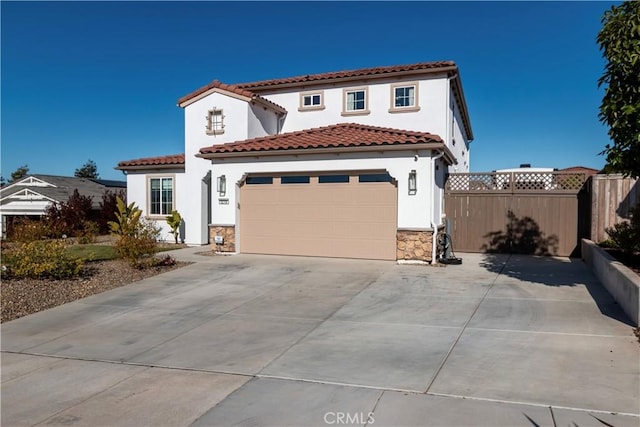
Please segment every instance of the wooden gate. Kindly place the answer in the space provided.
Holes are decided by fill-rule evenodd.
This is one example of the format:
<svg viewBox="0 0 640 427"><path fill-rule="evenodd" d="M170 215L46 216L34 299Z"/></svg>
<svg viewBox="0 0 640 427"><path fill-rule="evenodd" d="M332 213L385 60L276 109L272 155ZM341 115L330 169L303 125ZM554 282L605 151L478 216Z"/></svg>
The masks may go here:
<svg viewBox="0 0 640 427"><path fill-rule="evenodd" d="M454 250L462 252L485 252L522 253L542 255L579 256L580 238L588 236L590 219L588 194L585 174L557 172L514 172L494 173L449 174L445 187L445 212L449 225Z"/></svg>

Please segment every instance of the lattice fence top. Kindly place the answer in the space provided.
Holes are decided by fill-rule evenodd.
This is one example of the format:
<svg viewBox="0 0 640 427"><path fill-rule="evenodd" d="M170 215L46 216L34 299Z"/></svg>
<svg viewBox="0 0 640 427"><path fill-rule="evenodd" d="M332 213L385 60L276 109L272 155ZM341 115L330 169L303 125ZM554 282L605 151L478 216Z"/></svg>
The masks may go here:
<svg viewBox="0 0 640 427"><path fill-rule="evenodd" d="M495 192L532 191L565 192L572 191L576 192L583 188L587 176L583 173L553 172L493 172L491 173L455 173L449 175L445 187L447 191L472 192Z"/></svg>

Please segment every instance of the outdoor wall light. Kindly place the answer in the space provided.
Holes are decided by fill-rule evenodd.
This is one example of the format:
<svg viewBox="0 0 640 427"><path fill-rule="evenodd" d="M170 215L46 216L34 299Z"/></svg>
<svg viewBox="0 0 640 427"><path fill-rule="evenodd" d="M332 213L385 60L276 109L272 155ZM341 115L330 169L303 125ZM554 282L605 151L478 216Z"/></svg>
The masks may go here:
<svg viewBox="0 0 640 427"><path fill-rule="evenodd" d="M217 193L218 191L220 197L223 197L226 193L226 175L222 175L217 178Z"/></svg>
<svg viewBox="0 0 640 427"><path fill-rule="evenodd" d="M409 174L408 181L408 189L409 195L415 195L417 192L417 175L416 170L412 170Z"/></svg>

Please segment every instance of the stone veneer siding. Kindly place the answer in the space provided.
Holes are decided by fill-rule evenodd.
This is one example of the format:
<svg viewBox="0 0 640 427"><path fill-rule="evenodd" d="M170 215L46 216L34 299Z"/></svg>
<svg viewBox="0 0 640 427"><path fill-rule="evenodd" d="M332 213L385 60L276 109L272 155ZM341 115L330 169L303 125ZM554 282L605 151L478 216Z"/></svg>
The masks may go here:
<svg viewBox="0 0 640 427"><path fill-rule="evenodd" d="M235 252L235 226L231 225L224 226L214 225L210 225L209 230L210 242L212 250L216 252ZM215 236L222 236L224 239L224 243L221 245L215 243Z"/></svg>
<svg viewBox="0 0 640 427"><path fill-rule="evenodd" d="M397 230L397 260L413 260L430 262L432 258L432 244L433 232L430 230Z"/></svg>

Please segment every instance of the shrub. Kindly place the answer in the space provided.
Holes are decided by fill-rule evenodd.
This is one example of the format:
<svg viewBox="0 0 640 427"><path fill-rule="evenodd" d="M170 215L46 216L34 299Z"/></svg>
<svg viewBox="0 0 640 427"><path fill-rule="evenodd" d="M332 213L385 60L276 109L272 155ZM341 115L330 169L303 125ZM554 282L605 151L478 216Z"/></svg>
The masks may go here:
<svg viewBox="0 0 640 427"><path fill-rule="evenodd" d="M176 264L176 259L171 255L167 254L156 259L156 261L155 265L162 266L171 266Z"/></svg>
<svg viewBox="0 0 640 427"><path fill-rule="evenodd" d="M631 217L629 221L618 223L605 229L614 247L628 253L632 253L640 250L640 203L630 211Z"/></svg>
<svg viewBox="0 0 640 427"><path fill-rule="evenodd" d="M84 227L84 222L88 220L91 216L92 210L92 198L87 196L80 195L77 189L73 193L67 201L56 204L52 204L46 208L44 218L53 237L59 237L63 234L76 237L82 234Z"/></svg>
<svg viewBox="0 0 640 427"><path fill-rule="evenodd" d="M88 244L96 242L96 237L99 232L99 228L97 223L93 221L86 220L82 222L82 228L79 232L78 237L78 243L83 244Z"/></svg>
<svg viewBox="0 0 640 427"><path fill-rule="evenodd" d="M153 256L157 251L157 240L160 230L154 223L146 220L140 220L137 231L134 235L124 235L119 237L115 244L115 250L117 255L125 260L134 267L139 268L143 268L151 266L155 263Z"/></svg>
<svg viewBox="0 0 640 427"><path fill-rule="evenodd" d="M154 265L154 261L153 255L157 252L157 239L161 230L154 223L141 217L142 211L133 203L126 205L122 199L117 197L117 205L118 211L114 213L118 221L110 221L109 224L112 234L119 237L115 244L115 250L118 256L128 261L129 264L137 268L143 268Z"/></svg>
<svg viewBox="0 0 640 427"><path fill-rule="evenodd" d="M35 241L21 244L18 248L3 254L3 263L6 263L2 271L3 277L30 278L48 278L59 279L77 277L80 273L84 264L82 260L68 255L65 243L60 240L50 240L48 241Z"/></svg>
<svg viewBox="0 0 640 427"><path fill-rule="evenodd" d="M20 242L24 243L47 239L51 233L46 222L24 218L20 218L13 221L9 229L9 240L16 242Z"/></svg>

